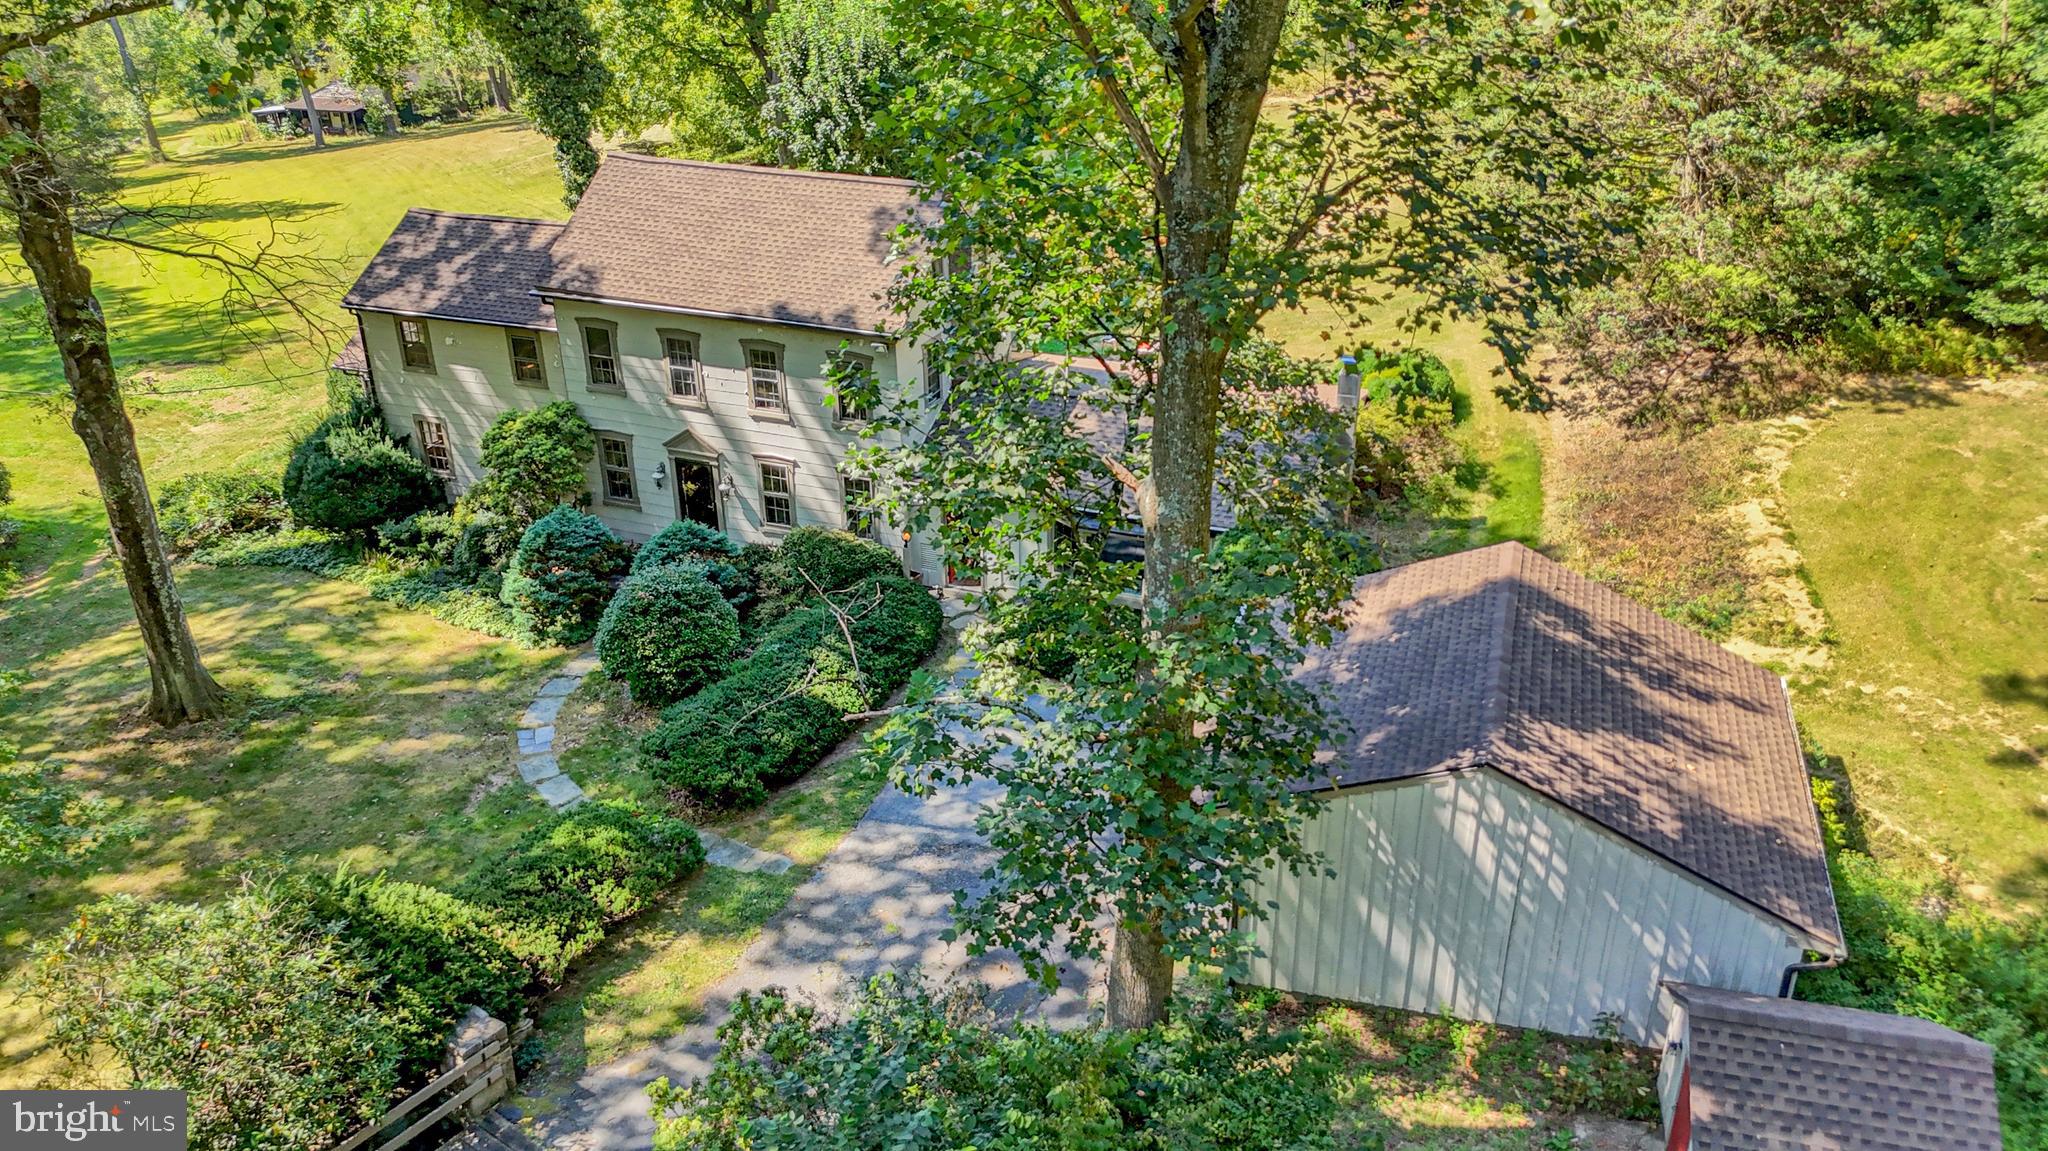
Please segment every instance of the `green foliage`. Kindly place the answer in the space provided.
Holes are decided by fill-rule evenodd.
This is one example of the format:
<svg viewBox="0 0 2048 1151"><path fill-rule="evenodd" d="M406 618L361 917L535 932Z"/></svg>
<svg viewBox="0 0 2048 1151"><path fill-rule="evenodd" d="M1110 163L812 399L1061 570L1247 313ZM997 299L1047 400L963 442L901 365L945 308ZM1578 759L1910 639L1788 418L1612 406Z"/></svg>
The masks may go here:
<svg viewBox="0 0 2048 1151"><path fill-rule="evenodd" d="M273 880L279 904L301 916L305 925L330 930L375 981L374 997L391 1018L404 1023L408 1083L432 1072L442 1055L445 1038L471 1005L510 1023L525 1013L523 993L530 977L526 967L500 937L505 933L495 914L455 896L422 885L340 871L325 877L282 875Z"/></svg>
<svg viewBox="0 0 2048 1151"><path fill-rule="evenodd" d="M902 562L892 551L878 543L844 531L815 527L798 527L787 534L758 569L757 584L767 619L822 592L839 592L870 576L902 575Z"/></svg>
<svg viewBox="0 0 2048 1151"><path fill-rule="evenodd" d="M654 707L680 700L722 675L741 644L738 612L708 578L703 564L686 561L639 569L624 580L602 616L595 635L595 649L608 675L628 684L635 700Z"/></svg>
<svg viewBox="0 0 2048 1151"><path fill-rule="evenodd" d="M523 534L500 593L504 603L513 610L521 631L535 642L579 643L589 638L612 592L612 579L623 572L627 563L626 549L598 517L562 505L539 519Z"/></svg>
<svg viewBox="0 0 2048 1151"><path fill-rule="evenodd" d="M744 550L726 534L706 525L687 520L678 520L659 531L636 551L632 564L633 572L680 562L691 562L702 566L706 578L737 606L753 598L754 576L741 568L739 562Z"/></svg>
<svg viewBox="0 0 2048 1151"><path fill-rule="evenodd" d="M610 77L601 58L599 41L588 13L580 0L461 0L453 8L466 22L478 27L505 58L522 93L522 107L537 129L553 141L556 160L564 185L566 202L573 206L598 170L598 155L591 145L596 111L603 102Z"/></svg>
<svg viewBox="0 0 2048 1151"><path fill-rule="evenodd" d="M293 447L281 486L294 521L301 526L365 536L382 523L401 519L443 501L440 483L422 463L388 439L376 405L358 399L327 417Z"/></svg>
<svg viewBox="0 0 2048 1151"><path fill-rule="evenodd" d="M160 489L156 502L159 524L166 537L182 550L207 546L233 535L273 531L284 526L289 516L280 481L272 475L253 471L234 469L189 473L174 478Z"/></svg>
<svg viewBox="0 0 2048 1151"><path fill-rule="evenodd" d="M996 610L973 642L978 659L1015 665L1039 676L1062 681L1075 672L1085 651L1074 636L1105 632L1135 637L1141 623L1137 610L1113 601L1101 607L1102 619L1090 618L1089 605L1047 596L1028 594L1017 597L1014 610ZM1132 669L1128 661L1106 671L1129 673Z"/></svg>
<svg viewBox="0 0 2048 1151"><path fill-rule="evenodd" d="M1439 357L1426 350L1411 348L1388 354L1369 346L1360 349L1356 356L1355 369L1359 375L1363 403L1393 408L1397 416L1408 417L1424 407L1449 409L1453 422L1461 422L1469 416L1469 403L1458 389L1449 369Z"/></svg>
<svg viewBox="0 0 2048 1151"><path fill-rule="evenodd" d="M109 846L136 838L142 829L134 823L120 818L112 804L64 780L60 769L54 765L20 763L16 746L0 739L0 866L31 876L78 872Z"/></svg>
<svg viewBox="0 0 2048 1151"><path fill-rule="evenodd" d="M13 498L11 473L4 463L0 463L0 506L10 503Z"/></svg>
<svg viewBox="0 0 2048 1151"><path fill-rule="evenodd" d="M1954 377L1988 374L2017 365L2021 356L2013 338L1987 334L1946 318L1923 323L1876 320L1860 314L1844 318L1831 335L1832 350L1854 369L1888 373L1918 373Z"/></svg>
<svg viewBox="0 0 2048 1151"><path fill-rule="evenodd" d="M480 907L493 910L504 925L506 942L540 982L557 983L569 965L601 941L608 926L638 914L668 885L701 869L705 854L695 831L684 822L621 801L588 802L558 815L527 833L512 850L472 875L454 894Z"/></svg>
<svg viewBox="0 0 2048 1151"><path fill-rule="evenodd" d="M508 411L496 418L482 439L480 460L487 474L464 494L462 503L472 511L498 513L521 530L559 504L574 504L588 499L588 467L595 450L595 434L573 403L557 400L536 409Z"/></svg>
<svg viewBox="0 0 2048 1151"><path fill-rule="evenodd" d="M213 1151L324 1147L381 1113L399 1089L405 1026L375 1004L376 979L328 929L303 923L263 887L253 886L214 906L143 902L121 895L87 907L66 930L37 944L23 991L47 1013L55 1046L82 1067L107 1068L127 1084L187 1091L191 1147Z"/></svg>
<svg viewBox="0 0 2048 1151"><path fill-rule="evenodd" d="M316 531L300 529L264 536L236 536L192 554L196 562L225 567L271 567L298 570L363 586L374 598L428 613L452 625L502 638L518 638L525 634L513 611L494 593L487 593L453 568L424 569L416 562L390 563L364 556L356 545Z"/></svg>
<svg viewBox="0 0 2048 1151"><path fill-rule="evenodd" d="M893 100L913 99L910 63L889 37L881 10L869 0L788 0L775 6L768 24L769 71L772 76L760 114L766 141L786 165L825 171L894 174L895 150L877 123Z"/></svg>
<svg viewBox="0 0 2048 1151"><path fill-rule="evenodd" d="M873 707L906 681L914 667L934 650L943 621L931 594L900 576L873 576L830 598L794 610L765 632L754 651L722 680L663 712L662 722L644 738L640 751L650 773L698 802L714 806L751 806L764 800L768 788L798 777L853 730L845 715Z"/></svg>
<svg viewBox="0 0 2048 1151"><path fill-rule="evenodd" d="M1229 1148L1294 1151L1335 1147L1334 1063L1326 1037L1277 1030L1257 1012L1216 1001L1195 1004L1154 1029L1120 1035L1095 1028L1060 1030L1033 1023L1002 1027L920 989L883 978L867 985L840 1018L774 994L743 994L720 1033L720 1051L709 1077L687 1089L676 1090L663 1078L650 1087L657 1118L656 1147L662 1151L731 1151L764 1146L799 1149L976 1147L1184 1151Z"/></svg>

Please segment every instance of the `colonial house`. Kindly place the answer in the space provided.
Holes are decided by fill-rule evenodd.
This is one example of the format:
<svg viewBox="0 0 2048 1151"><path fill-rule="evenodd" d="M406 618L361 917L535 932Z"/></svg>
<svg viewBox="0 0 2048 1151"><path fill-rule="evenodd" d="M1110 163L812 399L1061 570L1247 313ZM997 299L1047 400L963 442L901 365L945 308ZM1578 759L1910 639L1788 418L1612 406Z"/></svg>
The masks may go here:
<svg viewBox="0 0 2048 1151"><path fill-rule="evenodd" d="M947 381L926 367L921 347L899 336L884 296L900 266L894 231L926 206L907 181L610 154L567 222L410 210L343 300L359 321L357 363L396 436L402 436L456 496L480 476L480 439L500 413L561 400L572 401L598 433L590 480L592 510L625 538L643 539L685 517L718 527L744 542L771 542L796 525L864 530L904 554L908 571L935 585L949 575L927 539L875 522L867 482L844 471L866 414L839 400L828 376L834 358L849 357L884 381L885 401L938 411Z"/></svg>
<svg viewBox="0 0 2048 1151"><path fill-rule="evenodd" d="M1844 954L1815 806L1782 680L1658 614L1514 542L1392 568L1361 579L1333 644L1312 653L1300 673L1348 723L1349 732L1300 786L1327 792L1327 802L1303 834L1329 867L1296 876L1276 867L1256 894L1270 915L1256 925L1251 982L1297 992L1589 1036L1611 1023L1629 1041L1649 1045L1665 1033L1661 986L1671 980L1766 995L1787 995L1807 953Z"/></svg>

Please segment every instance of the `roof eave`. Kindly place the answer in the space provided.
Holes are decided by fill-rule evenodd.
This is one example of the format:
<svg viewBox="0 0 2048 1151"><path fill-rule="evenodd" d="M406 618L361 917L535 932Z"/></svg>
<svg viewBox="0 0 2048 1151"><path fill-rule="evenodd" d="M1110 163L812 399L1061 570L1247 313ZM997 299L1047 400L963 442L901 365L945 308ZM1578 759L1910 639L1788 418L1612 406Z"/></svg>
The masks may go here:
<svg viewBox="0 0 2048 1151"><path fill-rule="evenodd" d="M793 327L887 340L893 344L902 337L900 331L867 328L795 319L702 309L637 300L590 295L541 287L530 290L529 294L552 302L557 299L583 303L632 308L705 318L759 323Z"/></svg>
<svg viewBox="0 0 2048 1151"><path fill-rule="evenodd" d="M342 305L344 309L353 313L367 312L423 319L439 319L486 326L535 331L556 332L559 325L514 323L501 320L443 311L405 309L381 306L354 301L344 298Z"/></svg>

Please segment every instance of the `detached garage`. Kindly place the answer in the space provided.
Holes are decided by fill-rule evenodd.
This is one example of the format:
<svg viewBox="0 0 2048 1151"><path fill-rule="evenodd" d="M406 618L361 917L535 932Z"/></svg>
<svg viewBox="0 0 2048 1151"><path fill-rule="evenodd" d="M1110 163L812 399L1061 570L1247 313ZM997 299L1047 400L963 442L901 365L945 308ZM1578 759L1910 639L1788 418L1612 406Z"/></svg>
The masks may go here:
<svg viewBox="0 0 2048 1151"><path fill-rule="evenodd" d="M1843 944L1809 785L1783 684L1770 672L1513 542L1405 566L1362 579L1347 612L1346 629L1301 672L1351 724L1346 744L1325 754L1308 786L1329 791L1326 808L1303 832L1334 875L1270 873L1257 894L1270 913L1256 928L1250 982L1295 992L1591 1036L1609 1016L1628 1040L1650 1044L1665 1033L1659 990L1667 979L1778 996L1807 952L1839 957Z"/></svg>

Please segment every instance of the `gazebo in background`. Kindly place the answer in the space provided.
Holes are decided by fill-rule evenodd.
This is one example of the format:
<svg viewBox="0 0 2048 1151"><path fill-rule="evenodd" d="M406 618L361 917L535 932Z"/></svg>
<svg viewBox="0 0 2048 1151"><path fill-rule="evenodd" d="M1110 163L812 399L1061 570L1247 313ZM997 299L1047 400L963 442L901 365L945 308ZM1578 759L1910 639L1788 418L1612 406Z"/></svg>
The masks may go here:
<svg viewBox="0 0 2048 1151"><path fill-rule="evenodd" d="M324 132L346 134L364 131L367 113L365 101L354 91L336 80L312 92L312 103ZM307 122L308 115L303 97L255 108L251 114L258 121L271 128L291 128L301 132L310 131Z"/></svg>

